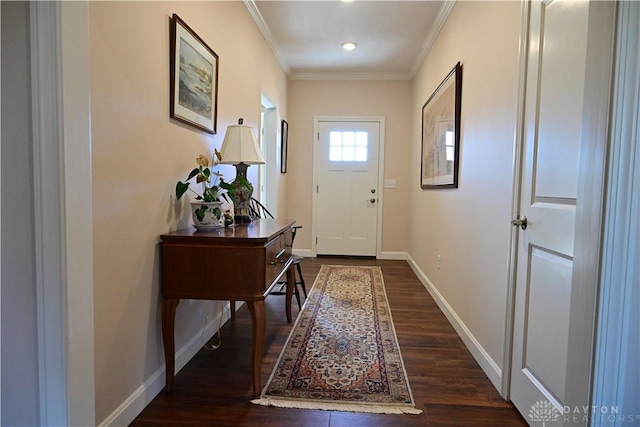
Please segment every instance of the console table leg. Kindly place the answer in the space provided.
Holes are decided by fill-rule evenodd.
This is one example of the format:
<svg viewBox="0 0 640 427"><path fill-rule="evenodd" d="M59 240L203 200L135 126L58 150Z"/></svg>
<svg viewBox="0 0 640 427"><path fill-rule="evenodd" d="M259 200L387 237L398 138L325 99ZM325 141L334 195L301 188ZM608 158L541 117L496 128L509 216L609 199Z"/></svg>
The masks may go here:
<svg viewBox="0 0 640 427"><path fill-rule="evenodd" d="M252 317L253 335L252 364L253 384L254 397L259 397L261 392L261 383L260 379L261 369L261 365L264 347L266 318L265 317L265 309L264 300L257 301L246 301Z"/></svg>
<svg viewBox="0 0 640 427"><path fill-rule="evenodd" d="M164 353L165 357L166 379L165 393L171 393L172 391L175 368L175 349L174 334L175 314L176 308L179 302L179 299L163 299L162 306L162 329Z"/></svg>

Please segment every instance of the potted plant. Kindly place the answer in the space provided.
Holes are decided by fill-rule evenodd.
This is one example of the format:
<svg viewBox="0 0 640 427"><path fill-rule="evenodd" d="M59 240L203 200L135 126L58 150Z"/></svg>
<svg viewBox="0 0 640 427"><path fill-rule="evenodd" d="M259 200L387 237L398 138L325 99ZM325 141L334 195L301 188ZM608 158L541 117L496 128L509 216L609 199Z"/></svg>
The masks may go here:
<svg viewBox="0 0 640 427"><path fill-rule="evenodd" d="M192 207L192 215L195 227L200 230L212 229L222 227L233 221L232 209L223 209L222 207L224 202L228 206L233 205L227 193L234 188L223 180L223 175L219 172L211 170L209 166L210 162L206 155L200 154L196 159L197 167L190 172L185 182L178 181L175 190L176 197L179 201L183 195L189 190L196 195L195 201L190 202ZM196 177L196 183L202 184L202 192L199 193L190 187L190 180ZM215 149L214 154L215 158L211 162L212 168L222 160L219 150Z"/></svg>

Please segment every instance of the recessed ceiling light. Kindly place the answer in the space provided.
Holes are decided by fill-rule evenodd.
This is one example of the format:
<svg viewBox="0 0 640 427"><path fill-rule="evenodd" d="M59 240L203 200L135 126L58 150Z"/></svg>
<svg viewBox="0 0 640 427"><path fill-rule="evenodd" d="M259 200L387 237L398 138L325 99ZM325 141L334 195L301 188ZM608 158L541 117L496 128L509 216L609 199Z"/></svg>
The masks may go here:
<svg viewBox="0 0 640 427"><path fill-rule="evenodd" d="M356 43L354 42L346 42L342 43L343 50L344 49L348 51L354 50L356 47Z"/></svg>

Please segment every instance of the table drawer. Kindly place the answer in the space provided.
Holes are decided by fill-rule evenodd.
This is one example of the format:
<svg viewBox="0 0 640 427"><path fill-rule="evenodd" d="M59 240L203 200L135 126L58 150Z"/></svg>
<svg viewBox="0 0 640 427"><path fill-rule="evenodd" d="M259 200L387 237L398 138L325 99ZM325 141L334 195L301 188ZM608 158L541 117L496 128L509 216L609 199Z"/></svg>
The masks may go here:
<svg viewBox="0 0 640 427"><path fill-rule="evenodd" d="M265 283L265 289L269 287L276 279L280 275L288 261L292 255L292 231L289 229L271 241L266 248L266 260Z"/></svg>

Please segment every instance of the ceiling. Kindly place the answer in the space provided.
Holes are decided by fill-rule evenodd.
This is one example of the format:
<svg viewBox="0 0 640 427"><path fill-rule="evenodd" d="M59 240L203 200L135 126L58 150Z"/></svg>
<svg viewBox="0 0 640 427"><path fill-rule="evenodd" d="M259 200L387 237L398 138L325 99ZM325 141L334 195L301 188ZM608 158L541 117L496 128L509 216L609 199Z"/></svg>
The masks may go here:
<svg viewBox="0 0 640 427"><path fill-rule="evenodd" d="M264 37L288 76L293 79L411 79L417 71L453 6L453 0L438 1L432 0L411 1L391 0L382 1L358 0L349 2L330 0L317 1L295 0L284 1L272 0L245 0L246 5ZM356 49L348 53L340 45L347 41L358 43Z"/></svg>

